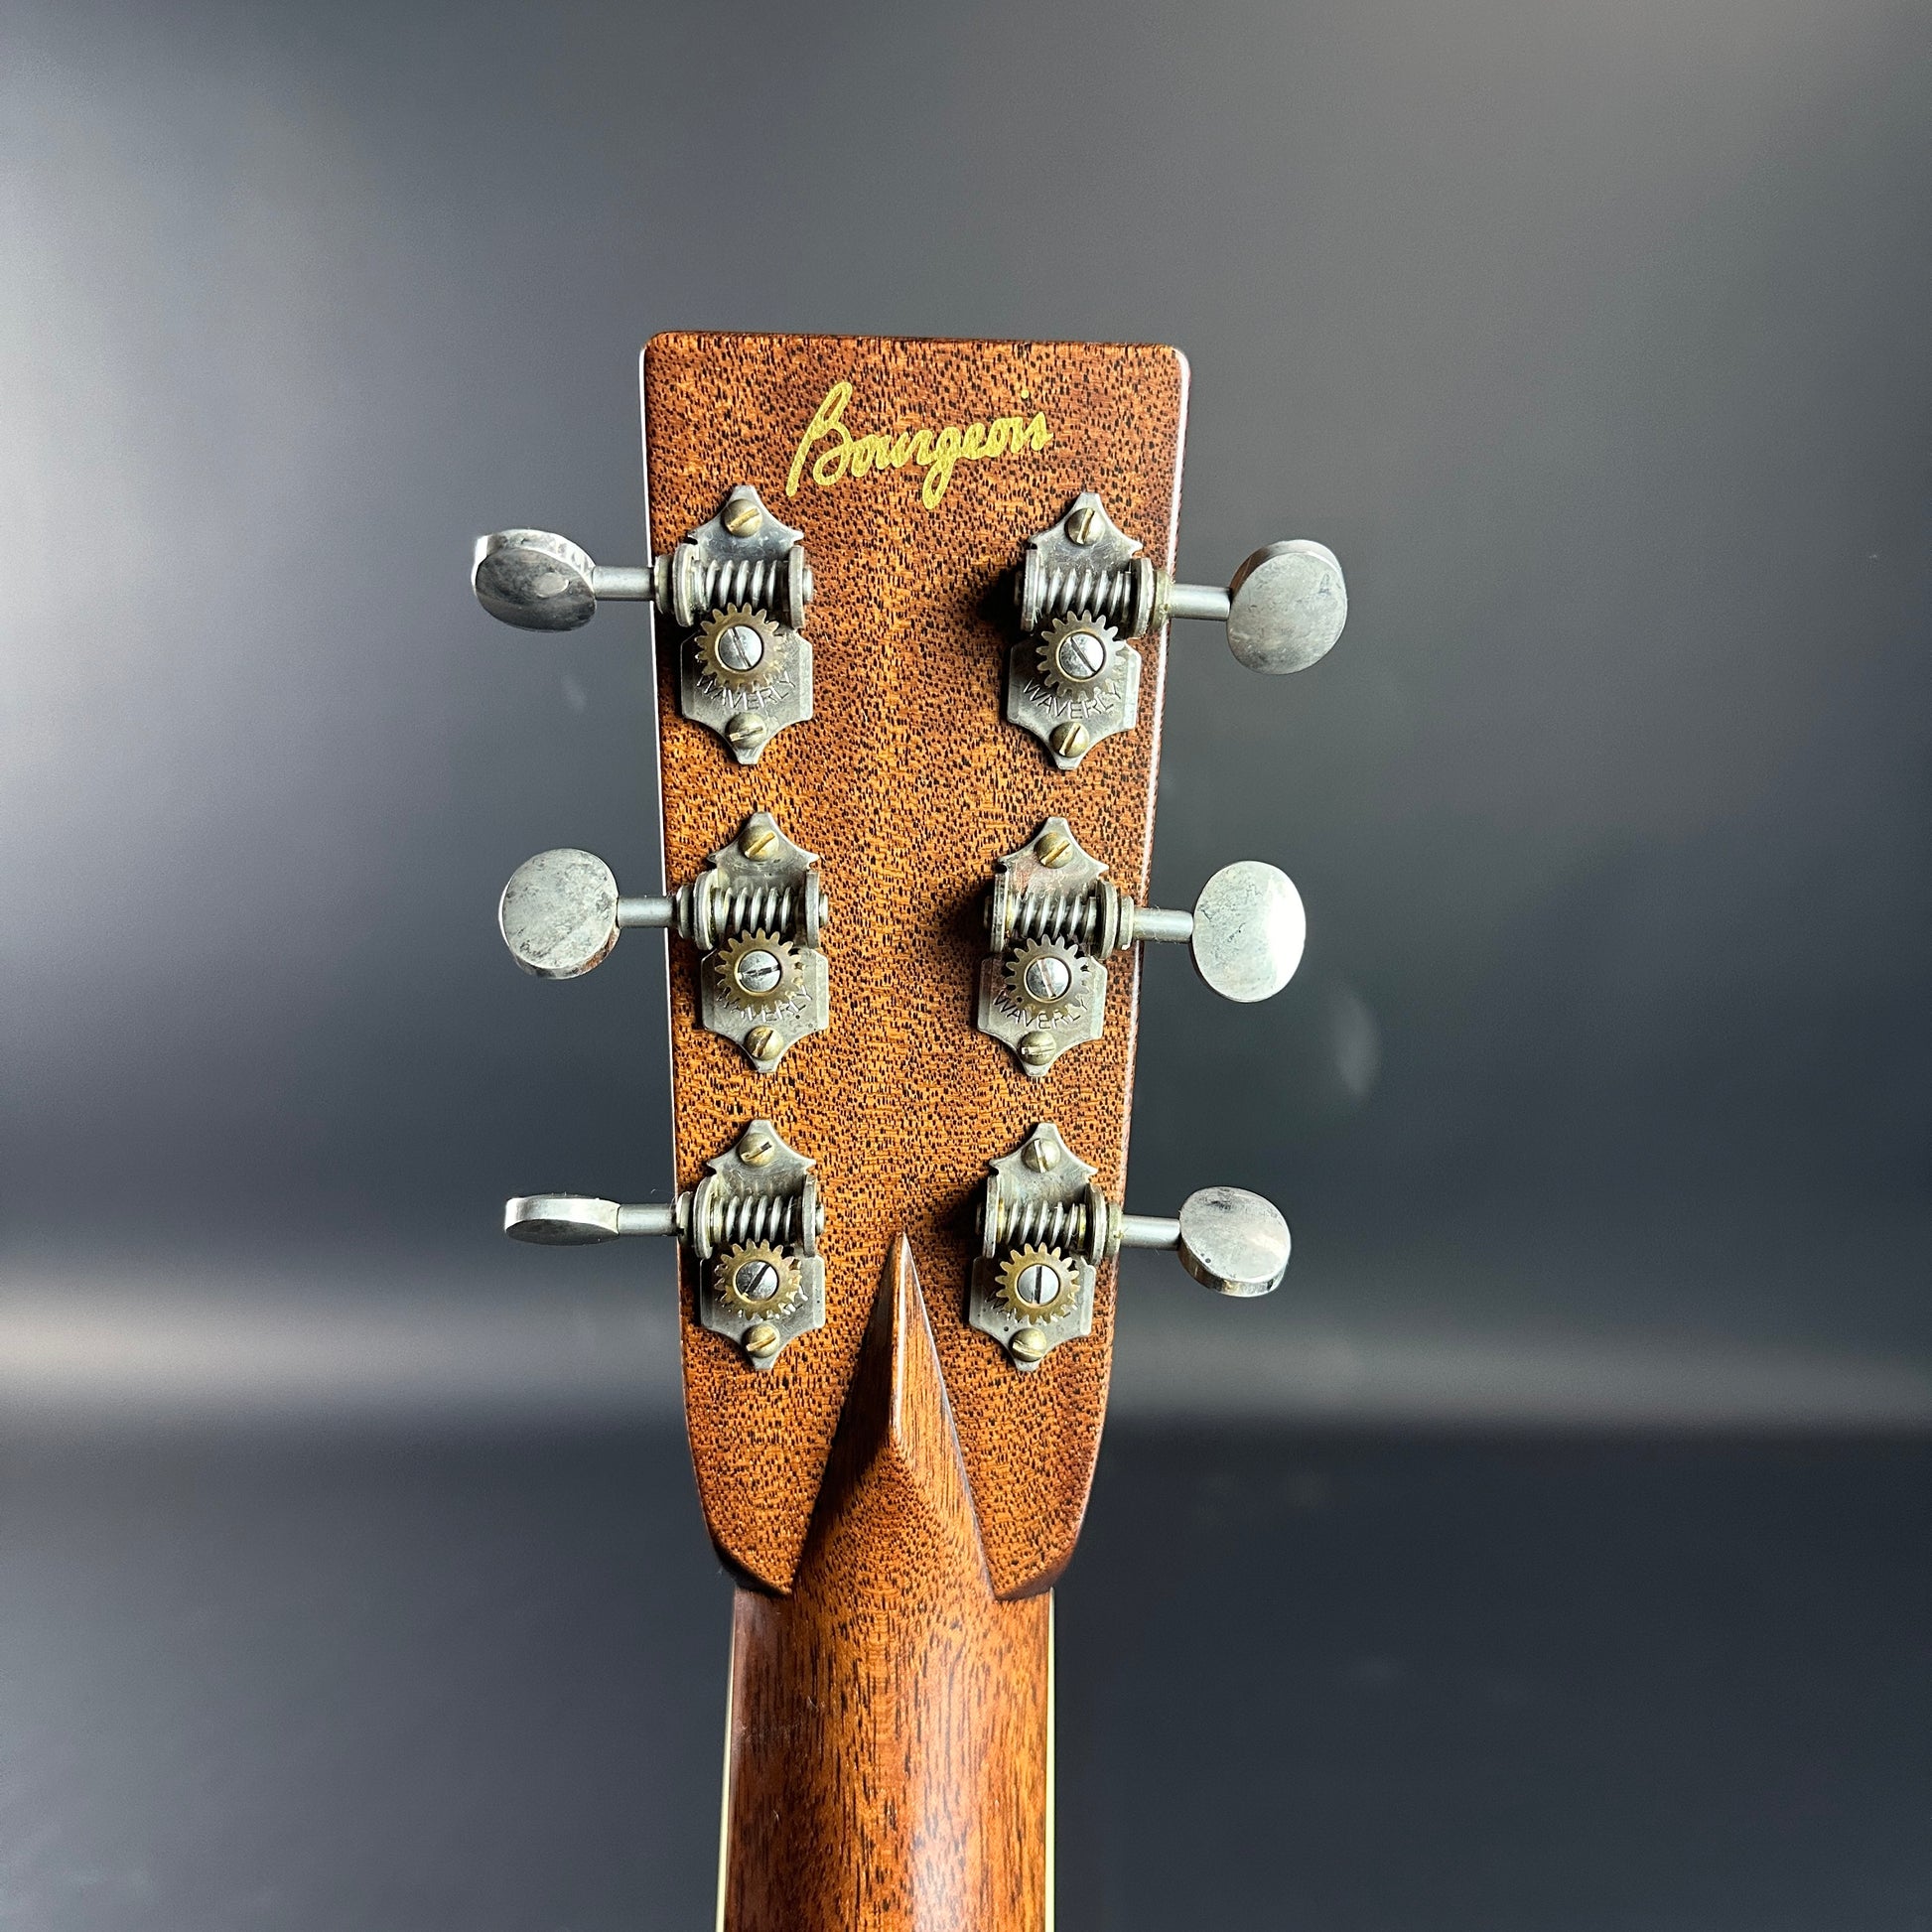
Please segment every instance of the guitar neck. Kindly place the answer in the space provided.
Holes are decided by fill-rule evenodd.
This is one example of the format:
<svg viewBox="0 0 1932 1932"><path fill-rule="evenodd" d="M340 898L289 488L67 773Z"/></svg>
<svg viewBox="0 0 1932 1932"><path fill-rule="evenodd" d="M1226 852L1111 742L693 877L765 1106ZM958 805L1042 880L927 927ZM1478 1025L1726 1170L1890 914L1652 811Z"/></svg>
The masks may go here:
<svg viewBox="0 0 1932 1932"><path fill-rule="evenodd" d="M897 1240L887 1262L794 1585L786 1595L741 1588L735 1601L721 1890L721 1922L739 1932L845 1932L853 1926L1043 1932L1052 1914L1052 1629L1049 1593L1007 1602L995 1597L953 1416L909 1243Z"/></svg>
<svg viewBox="0 0 1932 1932"><path fill-rule="evenodd" d="M1217 872L1188 913L1147 906L1170 615L1225 619L1235 655L1262 671L1299 669L1334 641L1345 607L1335 559L1315 543L1269 545L1223 591L1172 581L1188 375L1175 350L1141 346L672 334L649 344L642 364L651 559L610 570L549 532L509 530L480 543L475 587L491 614L533 629L573 628L607 601L650 604L656 634L665 892L628 897L594 854L559 847L517 869L498 915L512 955L533 974L568 979L599 964L626 926L668 926L676 1199L659 1205L521 1195L505 1208L508 1233L555 1244L650 1233L679 1239L685 1419L711 1538L738 1582L719 1922L731 1931L1039 1932L1051 1915L1051 1585L1072 1554L1092 1480L1107 1395L1120 1248L1173 1248L1194 1279L1231 1296L1268 1293L1288 1265L1288 1227L1267 1201L1208 1187L1168 1219L1123 1206L1142 944L1185 940L1210 987L1243 1002L1279 991L1302 955L1303 907L1286 876L1253 860Z"/></svg>
<svg viewBox="0 0 1932 1932"><path fill-rule="evenodd" d="M1049 1897L1050 1581L1072 1552L1090 1484L1106 1395L1114 1270L1097 1281L1091 1333L1025 1375L961 1317L978 1239L971 1207L990 1156L1009 1153L1042 1115L1042 1095L1008 1052L970 1033L990 859L1069 813L1127 890L1146 897L1164 640L1152 639L1139 732L1105 741L1070 774L999 725L1011 638L1000 595L1027 540L1092 487L1169 562L1177 498L1185 369L1171 351L671 337L654 341L643 361L653 547L660 555L715 510L720 478L751 482L821 559L811 612L814 719L778 735L754 766L720 762L715 735L682 717L676 660L659 655L667 880L688 877L753 809L763 809L818 857L834 909L827 943L839 994L828 1040L795 1047L767 1080L698 1023L694 960L673 955L674 1113L683 1185L754 1112L799 1128L827 1200L826 1323L758 1377L693 1318L684 1324L687 1403L700 1490L714 1540L747 1582L735 1608L723 1907L729 1928L965 1927L1041 1932ZM1052 1117L1115 1193L1124 1175L1138 983L1132 967L1114 977L1109 1032L1054 1083ZM999 456L937 460L977 424L1001 426ZM904 468L859 460L853 449L870 436L903 448ZM743 408L747 388L776 382L782 394Z"/></svg>

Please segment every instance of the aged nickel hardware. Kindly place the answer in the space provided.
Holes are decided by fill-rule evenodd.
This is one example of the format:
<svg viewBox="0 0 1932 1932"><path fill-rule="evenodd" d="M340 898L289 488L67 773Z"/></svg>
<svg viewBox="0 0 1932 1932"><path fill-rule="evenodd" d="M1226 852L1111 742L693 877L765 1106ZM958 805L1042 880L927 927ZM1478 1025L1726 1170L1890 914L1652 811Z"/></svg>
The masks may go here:
<svg viewBox="0 0 1932 1932"><path fill-rule="evenodd" d="M1060 522L1030 539L1015 587L1023 638L1010 648L1006 708L1007 721L1040 739L1056 768L1070 771L1101 739L1137 727L1142 655L1127 640L1148 630L1156 572L1138 553L1141 545L1115 525L1095 492L1081 492Z"/></svg>
<svg viewBox="0 0 1932 1932"><path fill-rule="evenodd" d="M567 538L541 530L511 529L478 539L472 585L484 610L505 622L530 629L565 630L587 623L601 601L644 601L685 635L679 647L680 711L725 739L738 762L752 765L779 729L812 717L812 646L799 629L814 587L800 532L774 516L751 484L733 488L718 515L646 567L602 567Z"/></svg>
<svg viewBox="0 0 1932 1932"><path fill-rule="evenodd" d="M1249 556L1227 588L1177 584L1141 552L1140 543L1114 523L1096 492L1080 493L1059 523L1030 539L1015 585L1019 624L1026 637L1010 650L1007 720L1042 739L1057 769L1072 769L1094 743L1137 724L1141 658L1130 642L1175 618L1225 621L1233 655L1254 670L1279 674L1306 668L1331 649L1346 621L1346 589L1338 561L1328 548L1306 538L1272 544Z"/></svg>
<svg viewBox="0 0 1932 1932"><path fill-rule="evenodd" d="M824 1263L818 1251L825 1217L811 1171L815 1164L786 1145L768 1120L754 1119L728 1152L708 1162L705 1177L670 1204L628 1205L567 1193L513 1197L504 1204L504 1231L514 1239L546 1245L582 1245L634 1235L673 1236L689 1248L699 1263L697 1313L702 1326L740 1345L754 1369L768 1370L787 1342L825 1323Z"/></svg>
<svg viewBox="0 0 1932 1932"><path fill-rule="evenodd" d="M1064 818L1049 818L1029 844L996 861L988 905L989 951L982 964L977 1029L1011 1047L1028 1075L1040 1079L1067 1048L1101 1037L1108 981L1103 961L1139 941L1187 941L1201 978L1221 997L1247 1004L1265 999L1284 988L1299 966L1306 940L1306 916L1299 894L1287 876L1264 862L1242 861L1219 870L1203 887L1192 913L1139 906L1105 878L1106 865L1081 849Z"/></svg>
<svg viewBox="0 0 1932 1932"><path fill-rule="evenodd" d="M973 1267L968 1323L1000 1343L1020 1371L1034 1370L1055 1346L1090 1332L1095 1270L1125 1247L1174 1250L1193 1279L1231 1298L1262 1296L1280 1285L1292 1246L1286 1221L1271 1202L1241 1189L1213 1186L1190 1195L1174 1219L1127 1214L1094 1183L1095 1170L1072 1154L1053 1123L1042 1122L1014 1153L991 1162L980 1209L981 1253Z"/></svg>
<svg viewBox="0 0 1932 1932"><path fill-rule="evenodd" d="M605 861L582 849L551 849L524 862L505 885L498 910L499 929L512 956L525 971L546 978L576 978L602 963L624 927L672 927L705 954L700 967L700 1024L738 1044L759 1071L769 1074L794 1042L829 1026L829 972L821 941L830 914L815 856L786 839L767 812L749 816L735 840L713 853L697 877L671 897L623 897Z"/></svg>

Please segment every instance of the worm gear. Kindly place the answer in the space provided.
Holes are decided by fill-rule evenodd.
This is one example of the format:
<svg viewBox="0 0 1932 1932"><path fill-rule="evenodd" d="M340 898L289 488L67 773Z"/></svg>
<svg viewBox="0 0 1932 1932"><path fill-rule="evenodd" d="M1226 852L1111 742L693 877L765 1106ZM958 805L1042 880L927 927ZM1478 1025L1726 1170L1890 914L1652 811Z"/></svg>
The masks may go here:
<svg viewBox="0 0 1932 1932"><path fill-rule="evenodd" d="M1006 960L1004 974L1009 999L1038 1021L1051 1021L1062 1017L1080 1002L1091 969L1089 961L1077 950L1055 941L1034 941L1017 948Z"/></svg>
<svg viewBox="0 0 1932 1932"><path fill-rule="evenodd" d="M803 966L798 947L772 931L760 930L738 934L724 943L711 956L709 964L715 985L732 1010L740 1013L768 1014L784 1006L797 992L803 980Z"/></svg>
<svg viewBox="0 0 1932 1932"><path fill-rule="evenodd" d="M788 633L762 612L741 604L712 612L697 628L692 641L703 676L726 691L745 692L768 688L784 673L788 652Z"/></svg>
<svg viewBox="0 0 1932 1932"><path fill-rule="evenodd" d="M1097 618L1078 613L1055 620L1039 636L1036 648L1038 675L1050 688L1069 698L1085 698L1100 689L1118 660L1118 634L1110 624Z"/></svg>
<svg viewBox="0 0 1932 1932"><path fill-rule="evenodd" d="M1001 1305L1028 1323L1040 1324L1054 1322L1069 1313L1081 1300L1081 1281L1075 1264L1057 1249L1029 1244L1011 1252L999 1266L994 1296Z"/></svg>
<svg viewBox="0 0 1932 1932"><path fill-rule="evenodd" d="M796 1306L800 1291L800 1276L797 1262L777 1247L759 1241L734 1245L714 1263L714 1288L727 1307L761 1319L773 1319L788 1312Z"/></svg>

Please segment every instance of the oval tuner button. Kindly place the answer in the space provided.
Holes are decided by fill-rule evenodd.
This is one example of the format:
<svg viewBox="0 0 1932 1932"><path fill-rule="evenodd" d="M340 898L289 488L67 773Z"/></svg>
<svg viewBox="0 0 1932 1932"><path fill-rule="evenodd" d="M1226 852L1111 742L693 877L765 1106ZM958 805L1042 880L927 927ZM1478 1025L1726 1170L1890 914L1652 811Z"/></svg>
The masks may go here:
<svg viewBox="0 0 1932 1932"><path fill-rule="evenodd" d="M473 569L473 588L480 603L493 618L518 627L555 631L580 627L595 615L594 566L590 556L564 536L538 530L512 529L478 538Z"/></svg>
<svg viewBox="0 0 1932 1932"><path fill-rule="evenodd" d="M562 979L588 973L607 956L619 938L619 894L616 879L606 863L588 851L566 847L538 854L519 866L506 884L499 902L498 923L505 944L520 968L539 977Z"/></svg>
<svg viewBox="0 0 1932 1932"><path fill-rule="evenodd" d="M1324 546L1311 540L1299 539L1271 544L1250 556L1230 582L1227 635L1234 656L1251 669L1270 674L1284 674L1304 669L1325 655L1341 634L1347 615L1346 589L1338 559Z"/></svg>
<svg viewBox="0 0 1932 1932"><path fill-rule="evenodd" d="M582 1245L599 1243L626 1236L676 1236L681 1231L680 1208L674 1204L622 1204L600 1198L569 1194L540 1194L508 1198L504 1210L504 1232L512 1238L539 1245Z"/></svg>
<svg viewBox="0 0 1932 1932"><path fill-rule="evenodd" d="M1285 987L1300 965L1306 944L1307 922L1303 901L1293 882L1277 868L1259 861L1240 861L1219 870L1204 885L1194 907L1190 944L1195 966L1205 984L1222 997L1242 1004L1266 1000Z"/></svg>
<svg viewBox="0 0 1932 1932"><path fill-rule="evenodd" d="M1183 1267L1194 1279L1228 1297L1257 1297L1273 1291L1284 1278L1291 1252L1291 1233L1281 1212L1265 1198L1237 1187L1212 1186L1187 1197L1179 1212L1177 1253Z"/></svg>
<svg viewBox="0 0 1932 1932"><path fill-rule="evenodd" d="M609 1200L570 1194L543 1194L509 1198L504 1207L504 1232L515 1240L542 1245L582 1245L617 1239L623 1230L620 1227L621 1204Z"/></svg>

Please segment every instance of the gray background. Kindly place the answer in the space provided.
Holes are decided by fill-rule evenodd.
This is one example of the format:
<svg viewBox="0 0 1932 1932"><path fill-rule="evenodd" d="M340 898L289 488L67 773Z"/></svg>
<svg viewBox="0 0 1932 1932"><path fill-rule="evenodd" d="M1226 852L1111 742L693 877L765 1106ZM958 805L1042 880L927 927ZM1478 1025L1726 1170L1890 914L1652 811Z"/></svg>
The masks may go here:
<svg viewBox="0 0 1932 1932"><path fill-rule="evenodd" d="M564 529L610 562L640 556L634 352L673 326L1129 339L1174 343L1194 366L1180 563L1223 580L1256 543L1308 534L1350 574L1352 617L1328 660L1292 681L1243 674L1201 626L1179 636L1168 710L1156 886L1185 904L1203 874L1235 856L1274 860L1311 909L1308 963L1259 1010L1215 1004L1171 957L1150 962L1131 1193L1145 1212L1211 1179L1269 1192L1297 1235L1289 1287L1264 1305L1213 1305L1149 1258L1128 1279L1115 1407L1120 1523L1145 1503L1203 1579L1190 1604L1123 1626L1110 1580L1147 1574L1126 1528L1082 1555L1112 1659L1067 1694L1091 1716L1252 1584L1257 1521L1300 1522L1305 1495L1355 1497L1362 1563L1275 1542L1338 1634L1400 1596L1423 1630L1489 1630L1472 1574L1572 1588L1550 1614L1584 1633L1614 1606L1670 1666L1528 1703L1547 1748L1634 1685L1659 1713L1698 1709L1689 1658L1761 1655L1735 1712L1865 1659L1816 1749L1865 1767L1868 1798L1924 1790L1924 1612L1931 1579L1885 1566L1924 1538L1913 1483L1836 1460L1764 1534L1852 1619L1744 1642L1710 1602L1786 1601L1794 1585L1684 1565L1788 1483L1685 1451L1683 1501L1636 1440L1574 1487L1549 1431L1919 1432L1932 1420L1932 658L1925 541L1932 20L1904 0L1363 0L1125 7L108 5L10 0L0 61L0 445L13 565L0 778L0 1407L14 1441L9 1598L33 1740L5 1923L69 1927L655 1923L702 1915L709 1855L669 1810L629 1845L640 1761L562 1751L587 1734L546 1701L581 1642L590 1681L618 1684L683 1631L649 1760L703 1839L723 1611L680 1466L668 1273L659 1254L515 1249L493 1231L505 1192L547 1185L660 1198L668 1175L660 963L642 935L573 986L540 986L510 968L492 932L494 898L531 850L577 842L605 853L633 891L657 880L648 678L634 613L554 643L491 624L464 573L473 534L506 522ZM1925 1845L1836 1837L1788 1793L1812 1883L1766 1874L1721 1816L1625 1897L1559 1827L1604 1810L1603 1791L1511 1753L1527 1808L1454 1839L1467 1772L1424 1699L1354 1835L1315 1828L1297 1925L1924 1926ZM1180 1922L1122 1863L1181 1720L1139 1735L1142 1758L1069 1720L1069 1788L1109 1822L1070 1852L1085 1923ZM530 1795L472 1789L469 1835L438 1837L418 1803L520 1746L448 1722L475 1665L577 1771ZM372 1890L351 1898L297 1859L264 1876L220 1792L331 1818ZM1532 1464L1305 1449L1322 1431L1514 1431ZM442 1685L409 1733L452 1755L407 1771L327 1686ZM1420 1677L1336 1634L1334 1734ZM284 1752L292 1699L343 1762L342 1783L236 1770ZM508 1534L479 1498L509 1497L544 1560L500 1589L478 1552ZM1254 1872L1274 1812L1222 1814L1212 1868ZM316 1652L247 1649L298 1600L331 1606ZM1332 1788L1257 1746L1253 1775L1292 1811ZM1445 1467L1496 1507L1444 1544ZM664 1571L609 1568L612 1537L661 1526ZM1658 1811L1607 1815L1654 1848L1695 1781L1653 1794ZM1712 1750L1741 1777L1774 1743L1742 1720ZM1627 1778L1703 1760L1629 1730ZM355 1604L409 1605L408 1641L358 1637ZM627 1726L648 1706L635 1684L578 1715ZM1173 1711L1223 1711L1255 1684L1198 1685ZM556 1871L596 1868L612 1890L557 1902ZM1441 1834L1441 1864L1391 1858L1408 1831ZM1548 1684L1521 1655L1467 1682ZM1382 1569L1382 1539L1418 1537L1413 1571Z"/></svg>
<svg viewBox="0 0 1932 1932"><path fill-rule="evenodd" d="M1152 1212L1211 1178L1266 1188L1298 1230L1295 1288L1264 1309L1200 1307L1156 1263L1131 1284L1122 1398L1183 1408L1926 1414L1932 783L1926 615L1927 15L1875 0L1135 8L106 8L14 6L5 75L7 501L17 559L7 623L5 1232L23 1401L369 1400L623 1404L671 1401L661 1257L522 1254L492 1232L502 1194L552 1184L640 1197L667 1178L659 969L646 938L581 986L525 983L490 936L495 891L527 851L580 842L647 889L657 876L641 620L623 611L557 644L492 625L463 590L475 531L534 520L617 562L640 554L634 351L655 329L686 325L1164 340L1195 369L1181 563L1211 581L1276 534L1318 534L1343 555L1354 589L1346 645L1298 680L1252 681L1203 627L1183 631L1169 711L1156 883L1179 900L1228 856L1272 858L1302 884L1313 936L1299 982L1259 1011L1219 1006L1169 956L1150 970L1132 1192Z"/></svg>

